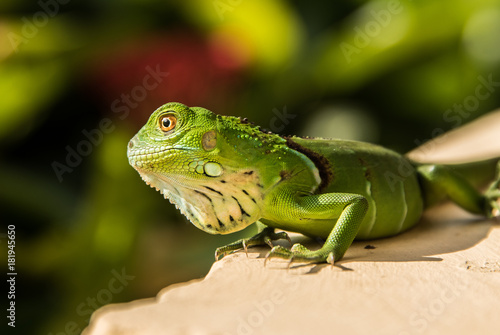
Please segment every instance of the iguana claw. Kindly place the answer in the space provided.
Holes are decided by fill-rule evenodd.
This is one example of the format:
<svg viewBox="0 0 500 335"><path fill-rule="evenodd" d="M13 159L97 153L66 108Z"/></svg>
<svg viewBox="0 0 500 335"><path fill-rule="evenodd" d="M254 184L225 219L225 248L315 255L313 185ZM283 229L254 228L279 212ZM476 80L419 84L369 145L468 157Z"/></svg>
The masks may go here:
<svg viewBox="0 0 500 335"><path fill-rule="evenodd" d="M238 250L243 249L248 256L247 251L248 247L255 246L263 245L267 245L273 248L272 241L277 240L284 239L288 240L291 245L292 243L290 238L286 232L281 232L275 233L273 228L265 227L261 232L250 238L244 239L239 240L228 245L217 248L215 252L215 260L217 261L227 255Z"/></svg>
<svg viewBox="0 0 500 335"><path fill-rule="evenodd" d="M310 263L322 263L326 262L333 265L335 260L335 255L333 251L329 252L321 249L320 250L312 251L300 244L294 244L291 249L287 249L281 246L275 246L266 256L264 264L265 266L269 258L281 258L289 260L288 267L295 261Z"/></svg>

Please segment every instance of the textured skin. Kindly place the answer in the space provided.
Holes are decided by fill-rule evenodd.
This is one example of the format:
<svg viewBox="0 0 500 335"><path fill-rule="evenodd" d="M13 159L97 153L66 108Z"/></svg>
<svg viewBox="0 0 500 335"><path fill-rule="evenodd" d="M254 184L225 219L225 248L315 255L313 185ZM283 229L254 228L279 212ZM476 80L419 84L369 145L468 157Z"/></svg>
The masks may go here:
<svg viewBox="0 0 500 335"><path fill-rule="evenodd" d="M382 147L366 143L345 140L305 139L294 137L293 141L310 150L323 155L327 160L328 164L327 168L331 173L330 182L321 192L332 198L332 194L343 193L351 193L363 196L368 202L369 208L356 237L358 239L370 239L395 235L409 228L417 222L423 209L422 199L415 169L403 156ZM287 227L276 227L295 231L313 236L327 237L332 228L331 223L322 219L305 223L301 215L285 213L281 220L288 218ZM290 217L301 218L297 221L290 221ZM316 208L309 211L320 210L321 206L316 205ZM284 208L282 205L274 208Z"/></svg>
<svg viewBox="0 0 500 335"><path fill-rule="evenodd" d="M274 227L325 239L325 244L319 250L311 251L300 245L288 249L278 246L272 249L268 256L311 262L332 262L340 260L354 239L371 239L395 235L413 226L419 220L425 204L447 196L469 211L489 215L498 195L498 182L490 188L490 196L481 195L459 176L438 165L416 166L401 155L376 145L352 141L328 139L307 139L296 137L281 137L275 134L264 132L244 119L217 115L205 109L197 107L190 108L178 103L167 103L154 112L146 124L129 143L128 152L129 162L140 174L146 183L158 190L178 208L195 226L209 233L224 234L240 230L255 222L260 222L266 228L253 238L238 241L216 250L216 258L238 249L260 244L271 244L272 240L287 237L284 233L274 234Z"/></svg>

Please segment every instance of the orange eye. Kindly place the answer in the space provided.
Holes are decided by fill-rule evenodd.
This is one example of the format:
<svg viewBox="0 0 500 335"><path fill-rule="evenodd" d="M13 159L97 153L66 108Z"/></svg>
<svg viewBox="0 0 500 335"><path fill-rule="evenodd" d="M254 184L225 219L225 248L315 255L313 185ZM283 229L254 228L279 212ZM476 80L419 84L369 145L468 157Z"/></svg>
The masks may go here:
<svg viewBox="0 0 500 335"><path fill-rule="evenodd" d="M162 116L159 120L159 125L161 130L165 132L171 131L171 130L175 128L177 122L177 118L173 115L164 115L166 116Z"/></svg>

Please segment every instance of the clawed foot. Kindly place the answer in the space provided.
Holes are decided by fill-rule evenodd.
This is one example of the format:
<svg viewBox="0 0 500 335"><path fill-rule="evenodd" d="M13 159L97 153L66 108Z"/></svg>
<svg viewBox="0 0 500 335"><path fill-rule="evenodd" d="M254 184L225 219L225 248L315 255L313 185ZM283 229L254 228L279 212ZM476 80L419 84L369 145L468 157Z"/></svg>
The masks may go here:
<svg viewBox="0 0 500 335"><path fill-rule="evenodd" d="M269 258L279 258L288 259L289 261L288 268L295 261L310 263L328 263L333 265L335 261L335 255L333 251L326 251L322 250L312 251L300 244L294 244L291 249L287 249L281 246L275 246L267 255L265 261L265 265Z"/></svg>
<svg viewBox="0 0 500 335"><path fill-rule="evenodd" d="M272 248L274 247L272 241L283 239L289 240L290 246L292 243L287 233L281 232L275 233L273 228L265 228L259 233L252 237L247 239L243 239L222 247L217 248L215 252L215 257L216 261L233 252L244 248L246 255L247 253L247 248L253 246L268 245Z"/></svg>

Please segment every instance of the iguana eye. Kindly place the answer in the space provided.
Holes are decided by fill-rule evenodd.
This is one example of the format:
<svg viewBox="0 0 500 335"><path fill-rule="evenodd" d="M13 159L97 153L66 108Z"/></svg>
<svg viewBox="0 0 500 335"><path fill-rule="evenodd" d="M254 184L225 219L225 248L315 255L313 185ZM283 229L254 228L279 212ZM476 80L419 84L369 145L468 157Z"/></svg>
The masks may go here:
<svg viewBox="0 0 500 335"><path fill-rule="evenodd" d="M159 125L161 130L165 132L171 131L171 130L175 128L177 122L177 118L173 115L163 115L159 120Z"/></svg>

